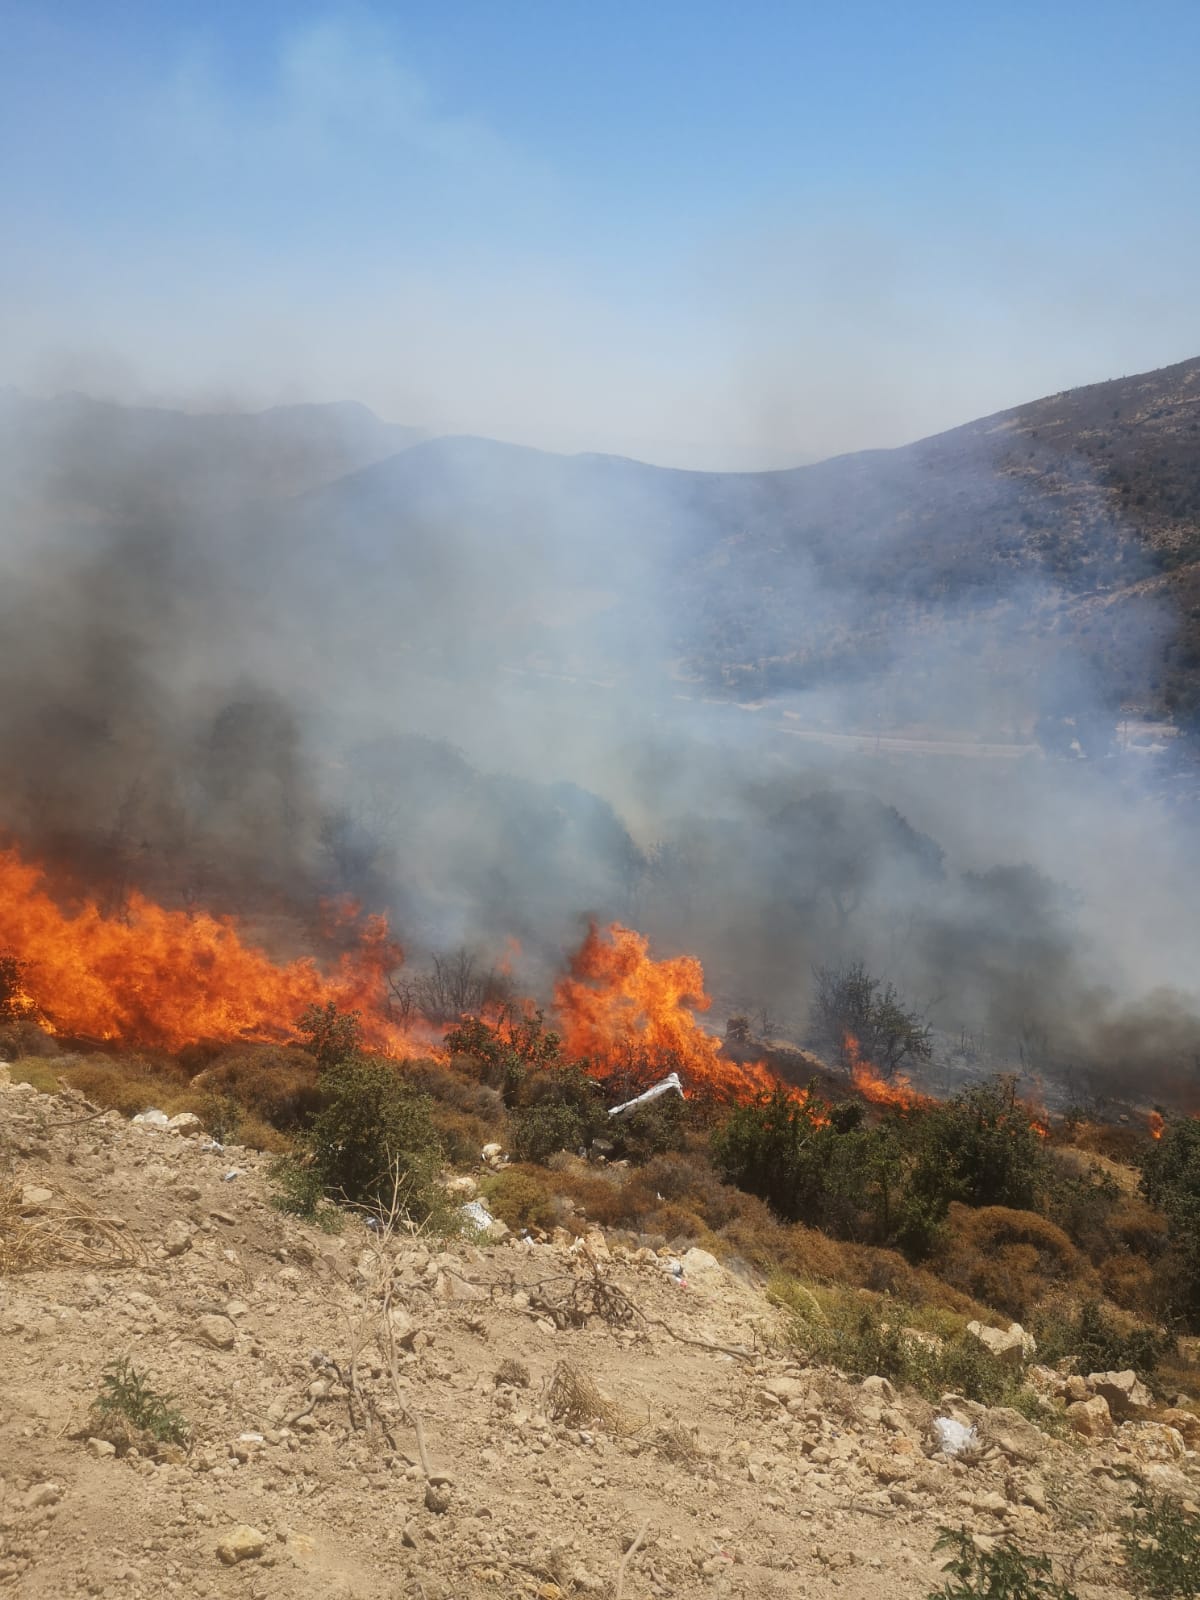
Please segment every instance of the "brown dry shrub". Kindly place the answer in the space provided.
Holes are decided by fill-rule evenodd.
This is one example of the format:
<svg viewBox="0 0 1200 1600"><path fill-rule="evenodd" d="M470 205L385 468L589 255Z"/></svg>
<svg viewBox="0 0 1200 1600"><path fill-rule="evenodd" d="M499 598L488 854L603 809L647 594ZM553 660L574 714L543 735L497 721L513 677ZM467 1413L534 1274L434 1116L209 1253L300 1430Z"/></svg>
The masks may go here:
<svg viewBox="0 0 1200 1600"><path fill-rule="evenodd" d="M505 1110L503 1099L499 1092L453 1066L426 1060L404 1062L403 1073L420 1092L428 1095L431 1099L477 1119L488 1130L482 1144L500 1138L504 1126Z"/></svg>
<svg viewBox="0 0 1200 1600"><path fill-rule="evenodd" d="M544 1170L535 1167L514 1165L482 1181L482 1192L489 1211L514 1230L534 1227L548 1231L556 1225L559 1215L554 1189Z"/></svg>
<svg viewBox="0 0 1200 1600"><path fill-rule="evenodd" d="M236 1047L223 1052L202 1072L193 1079L193 1086L234 1100L246 1111L272 1127L286 1132L300 1128L309 1122L321 1105L317 1063L308 1052L293 1046L258 1045Z"/></svg>
<svg viewBox="0 0 1200 1600"><path fill-rule="evenodd" d="M238 1124L234 1142L241 1146L272 1155L283 1155L293 1147L287 1135L253 1113L244 1114Z"/></svg>
<svg viewBox="0 0 1200 1600"><path fill-rule="evenodd" d="M1148 1261L1131 1254L1113 1255L1101 1263L1098 1269L1100 1283L1105 1296L1122 1309L1153 1318L1158 1314L1157 1302L1159 1298L1154 1268Z"/></svg>
<svg viewBox="0 0 1200 1600"><path fill-rule="evenodd" d="M1077 1149L1101 1155L1126 1166L1136 1166L1149 1141L1146 1128L1128 1125L1084 1122L1076 1125L1072 1133L1072 1143Z"/></svg>
<svg viewBox="0 0 1200 1600"><path fill-rule="evenodd" d="M141 1056L118 1057L95 1054L77 1059L66 1066L62 1075L67 1083L97 1105L117 1110L129 1117L157 1107L171 1116L186 1110L199 1111L198 1097L193 1093L178 1067L171 1063L156 1062Z"/></svg>
<svg viewBox="0 0 1200 1600"><path fill-rule="evenodd" d="M442 1143L447 1160L453 1165L478 1164L482 1147L494 1139L495 1133L491 1125L477 1116L446 1103L434 1100L429 1103L429 1115Z"/></svg>
<svg viewBox="0 0 1200 1600"><path fill-rule="evenodd" d="M693 1151L663 1153L653 1158L631 1178L629 1185L630 1205L649 1212L664 1201L675 1203L701 1218L709 1230L718 1231L740 1214L748 1196L734 1187L721 1182L706 1154Z"/></svg>
<svg viewBox="0 0 1200 1600"><path fill-rule="evenodd" d="M1168 1226L1166 1217L1137 1195L1126 1195L1115 1207L1110 1220L1110 1229L1119 1245L1129 1251L1152 1259L1160 1255L1167 1245Z"/></svg>
<svg viewBox="0 0 1200 1600"><path fill-rule="evenodd" d="M569 1198L586 1217L604 1227L641 1227L641 1219L636 1208L636 1199L623 1179L625 1174L619 1169L586 1169L578 1162L557 1166L551 1181L556 1192Z"/></svg>
<svg viewBox="0 0 1200 1600"><path fill-rule="evenodd" d="M1039 1214L1002 1207L970 1208L953 1203L936 1261L937 1272L950 1284L1008 1316L1021 1317L1050 1291L1068 1285L1091 1286L1093 1276L1087 1264L1060 1228Z"/></svg>

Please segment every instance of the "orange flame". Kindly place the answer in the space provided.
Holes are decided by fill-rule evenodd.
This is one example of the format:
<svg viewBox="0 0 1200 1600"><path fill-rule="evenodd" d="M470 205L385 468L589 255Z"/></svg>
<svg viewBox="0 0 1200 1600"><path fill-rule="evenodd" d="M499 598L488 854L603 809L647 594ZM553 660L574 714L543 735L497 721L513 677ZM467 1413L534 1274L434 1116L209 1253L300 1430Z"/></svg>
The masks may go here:
<svg viewBox="0 0 1200 1600"><path fill-rule="evenodd" d="M696 957L686 955L658 960L650 958L648 938L615 922L603 934L593 925L555 988L556 1016L567 1056L587 1060L594 1075L603 1079L622 1069L632 1053L648 1059L663 1070L679 1069L689 1090L701 1090L723 1099L750 1100L777 1090L783 1082L761 1062L739 1063L723 1058L720 1041L701 1027L694 1014L710 1009L702 965ZM794 1090L795 1095L805 1099L804 1091Z"/></svg>
<svg viewBox="0 0 1200 1600"><path fill-rule="evenodd" d="M1164 1116L1156 1110L1151 1110L1148 1115L1148 1130L1152 1139L1156 1141L1161 1140L1166 1125Z"/></svg>
<svg viewBox="0 0 1200 1600"><path fill-rule="evenodd" d="M307 1006L332 1001L341 1009L360 1011L365 1042L372 1049L398 1055L420 1048L386 1013L386 977L403 959L381 916L363 920L356 949L341 957L332 975L324 976L310 959L276 964L263 951L245 943L233 919L166 910L134 891L121 918L107 916L89 899L71 914L63 913L46 890L42 871L9 849L0 853L0 950L9 950L22 964L31 1004L43 1025L56 1033L174 1050L202 1040L274 1041L294 1037L296 1019Z"/></svg>
<svg viewBox="0 0 1200 1600"><path fill-rule="evenodd" d="M859 1040L853 1033L847 1032L843 1034L843 1055L849 1067L854 1087L863 1098L878 1105L901 1109L912 1109L933 1104L931 1100L914 1089L909 1079L901 1074L890 1080L884 1079L862 1053Z"/></svg>

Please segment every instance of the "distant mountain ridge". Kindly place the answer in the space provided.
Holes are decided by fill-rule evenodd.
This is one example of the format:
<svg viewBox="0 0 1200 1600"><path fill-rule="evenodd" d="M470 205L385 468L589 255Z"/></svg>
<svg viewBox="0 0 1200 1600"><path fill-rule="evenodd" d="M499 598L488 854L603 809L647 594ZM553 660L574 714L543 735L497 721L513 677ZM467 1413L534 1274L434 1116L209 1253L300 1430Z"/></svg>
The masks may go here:
<svg viewBox="0 0 1200 1600"><path fill-rule="evenodd" d="M397 620L422 640L443 601L479 643L492 628L508 650L504 665L602 672L650 649L708 692L746 700L870 683L880 725L923 721L931 672L962 679L962 706L941 709L971 725L972 705L1008 684L1015 727L1075 708L1083 679L1106 707L1200 724L1200 357L1158 370L1051 395L897 449L865 451L791 469L746 473L683 471L600 454L565 456L473 437L427 437L353 404L276 407L256 414L201 414L128 408L71 395L45 402L0 395L0 464L24 484L30 460L42 463L24 499L52 517L82 506L107 519L129 514L129 482L141 483L152 507L181 500L242 518L279 564L313 556L302 605L342 607L343 622L396 596ZM580 608L601 618L586 638L556 620ZM510 621L529 611L537 621L526 637ZM1048 682L1062 704L1044 704Z"/></svg>

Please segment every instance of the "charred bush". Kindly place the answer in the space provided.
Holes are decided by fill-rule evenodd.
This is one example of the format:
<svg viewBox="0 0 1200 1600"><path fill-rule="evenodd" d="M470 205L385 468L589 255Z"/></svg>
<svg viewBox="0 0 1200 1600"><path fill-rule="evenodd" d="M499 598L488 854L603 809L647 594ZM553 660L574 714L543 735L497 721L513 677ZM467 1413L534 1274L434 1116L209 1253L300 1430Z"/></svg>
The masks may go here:
<svg viewBox="0 0 1200 1600"><path fill-rule="evenodd" d="M906 1007L894 985L869 975L861 961L840 968L818 967L814 973L816 988L809 1019L815 1038L847 1070L857 1054L866 1059L886 1078L891 1078L908 1060L927 1061L932 1053L930 1030L917 1013Z"/></svg>

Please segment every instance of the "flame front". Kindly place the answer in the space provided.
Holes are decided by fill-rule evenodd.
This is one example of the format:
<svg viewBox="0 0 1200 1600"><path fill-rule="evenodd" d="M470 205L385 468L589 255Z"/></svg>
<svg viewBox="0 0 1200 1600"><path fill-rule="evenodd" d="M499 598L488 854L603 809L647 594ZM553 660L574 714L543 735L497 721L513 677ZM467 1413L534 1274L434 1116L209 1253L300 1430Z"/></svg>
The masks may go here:
<svg viewBox="0 0 1200 1600"><path fill-rule="evenodd" d="M1158 1142L1162 1138L1166 1124L1164 1116L1156 1110L1151 1110L1148 1114L1148 1130L1152 1139Z"/></svg>
<svg viewBox="0 0 1200 1600"><path fill-rule="evenodd" d="M122 1041L171 1051L199 1041L271 1041L294 1037L297 1018L307 1006L332 1001L341 1009L360 1011L365 1043L395 1056L413 1052L415 1042L387 1015L386 978L402 958L382 917L364 919L356 949L341 958L333 974L325 975L308 958L279 964L243 939L233 919L164 909L133 891L120 918L104 915L94 901L85 901L72 915L62 911L46 891L44 874L13 850L0 851L0 950L10 951L22 964L30 1009L49 1030L71 1037Z"/></svg>
<svg viewBox="0 0 1200 1600"><path fill-rule="evenodd" d="M875 1104L898 1109L912 1109L933 1104L931 1100L914 1089L909 1079L901 1074L890 1080L884 1079L862 1052L860 1042L852 1032L843 1034L843 1056L849 1067L853 1086L863 1098Z"/></svg>
<svg viewBox="0 0 1200 1600"><path fill-rule="evenodd" d="M701 961L688 955L658 960L650 958L648 938L615 922L603 934L593 925L555 988L555 1010L567 1056L587 1060L594 1075L603 1079L624 1068L633 1054L665 1070L680 1069L690 1092L701 1090L722 1099L751 1100L779 1089L782 1081L762 1063L738 1063L722 1057L720 1041L702 1028L695 1015L710 1008Z"/></svg>

